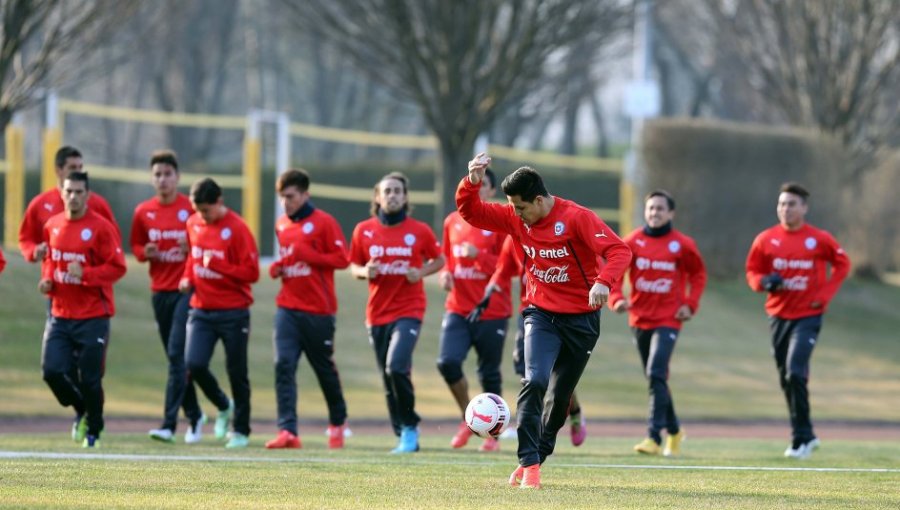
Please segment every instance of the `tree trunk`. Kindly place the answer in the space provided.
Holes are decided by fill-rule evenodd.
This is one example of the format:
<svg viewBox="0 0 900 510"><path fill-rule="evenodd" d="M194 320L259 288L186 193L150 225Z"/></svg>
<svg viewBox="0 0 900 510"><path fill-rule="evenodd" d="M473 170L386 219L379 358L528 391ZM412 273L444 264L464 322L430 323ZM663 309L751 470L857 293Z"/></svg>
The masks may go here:
<svg viewBox="0 0 900 510"><path fill-rule="evenodd" d="M474 149L474 136L469 137L457 144L447 137L441 136L440 164L435 167L435 186L438 202L435 206L435 212L432 225L439 236L445 218L451 212L456 210L455 197L456 188L463 176L467 175L467 166Z"/></svg>

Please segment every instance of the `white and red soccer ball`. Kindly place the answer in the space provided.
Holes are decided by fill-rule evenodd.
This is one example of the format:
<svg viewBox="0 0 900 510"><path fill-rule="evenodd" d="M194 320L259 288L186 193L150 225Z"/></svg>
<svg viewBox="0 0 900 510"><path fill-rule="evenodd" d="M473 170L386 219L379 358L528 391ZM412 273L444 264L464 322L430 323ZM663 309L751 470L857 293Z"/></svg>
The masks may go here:
<svg viewBox="0 0 900 510"><path fill-rule="evenodd" d="M511 415L509 407L505 400L498 395L491 393L483 393L474 397L467 406L465 413L465 421L469 429L478 436L484 438L498 438L507 428L511 420Z"/></svg>

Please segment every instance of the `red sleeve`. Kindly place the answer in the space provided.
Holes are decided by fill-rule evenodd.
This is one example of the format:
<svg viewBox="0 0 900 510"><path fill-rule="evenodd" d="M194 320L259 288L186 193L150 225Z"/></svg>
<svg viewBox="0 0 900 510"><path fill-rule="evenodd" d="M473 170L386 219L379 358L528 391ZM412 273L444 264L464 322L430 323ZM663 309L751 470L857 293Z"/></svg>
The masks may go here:
<svg viewBox="0 0 900 510"><path fill-rule="evenodd" d="M6 265L6 261L3 254L2 250L0 250L0 272L1 274Z"/></svg>
<svg viewBox="0 0 900 510"><path fill-rule="evenodd" d="M317 248L305 243L299 243L294 246L294 254L290 261L303 261L313 266L337 269L343 269L349 266L350 262L345 239L336 221L332 220L325 224L325 232L323 236L324 246Z"/></svg>
<svg viewBox="0 0 900 510"><path fill-rule="evenodd" d="M29 262L35 262L34 253L36 246L42 242L44 236L43 229L43 224L38 220L36 212L35 202L33 200L27 208L20 226L18 238L19 242L19 247L25 260Z"/></svg>
<svg viewBox="0 0 900 510"><path fill-rule="evenodd" d="M361 226L358 224L353 231L351 239L351 248L350 259L351 263L361 266L365 265L368 260L368 254L364 251L360 237L361 235Z"/></svg>
<svg viewBox="0 0 900 510"><path fill-rule="evenodd" d="M836 293L844 279L848 276L851 266L849 258L846 253L832 236L824 231L821 240L825 252L824 257L831 265L831 276L821 288L818 299L823 305L829 303Z"/></svg>
<svg viewBox="0 0 900 510"><path fill-rule="evenodd" d="M259 269L258 252L255 240L246 225L240 222L236 222L231 226L235 237L234 241L229 245L229 251L234 254L233 259L237 260L236 264L231 263L224 259L210 258L208 268L216 272L240 282L253 283L257 282L259 278Z"/></svg>
<svg viewBox="0 0 900 510"><path fill-rule="evenodd" d="M746 271L746 279L751 289L757 292L761 292L764 290L761 283L761 279L768 274L768 270L765 265L765 257L762 249L762 245L764 241L764 237L761 233L754 240L748 253L745 265Z"/></svg>
<svg viewBox="0 0 900 510"><path fill-rule="evenodd" d="M436 259L442 255L441 247L431 227L424 223L421 223L420 234L423 240L422 245L422 250L423 262L427 262Z"/></svg>
<svg viewBox="0 0 900 510"><path fill-rule="evenodd" d="M516 248L516 244L512 236L507 236L503 243L495 271L491 278L490 283L499 285L502 282L507 282L511 279L520 277L522 270L522 259Z"/></svg>
<svg viewBox="0 0 900 510"><path fill-rule="evenodd" d="M682 243L684 251L682 262L687 277L688 291L685 297L685 302L690 308L692 313L696 313L699 308L699 303L706 285L707 279L707 275L704 262L694 241L686 238Z"/></svg>
<svg viewBox="0 0 900 510"><path fill-rule="evenodd" d="M514 227L511 223L507 206L482 201L479 195L480 184L476 185L471 184L468 177L464 177L457 188L456 199L458 211L465 221L478 228L499 232L514 233Z"/></svg>
<svg viewBox="0 0 900 510"><path fill-rule="evenodd" d="M93 195L95 198L94 205L98 214L112 224L114 231L119 242L121 242L121 231L112 211L107 201L101 195Z"/></svg>
<svg viewBox="0 0 900 510"><path fill-rule="evenodd" d="M590 245L595 254L604 258L606 262L594 279L594 283L600 283L612 289L615 282L620 280L629 266L632 256L631 249L623 242L619 236L598 217L593 213L588 211L580 217L584 219L576 222L581 239Z"/></svg>
<svg viewBox="0 0 900 510"><path fill-rule="evenodd" d="M81 282L83 286L97 286L111 285L121 278L126 272L127 268L120 243L119 234L111 224L103 220L101 225L98 225L99 234L96 245L100 264L84 267Z"/></svg>
<svg viewBox="0 0 900 510"><path fill-rule="evenodd" d="M445 259L446 263L443 270L452 274L455 267L455 259L452 255L452 248L450 244L450 236L449 234L451 226L450 221L450 216L448 216L443 223L443 227L441 249Z"/></svg>
<svg viewBox="0 0 900 510"><path fill-rule="evenodd" d="M608 306L612 309L619 302L626 299L624 293L625 275L623 274L622 278L613 283L613 284L610 288L610 293L608 301ZM623 240L624 243L630 247L634 232L630 233ZM629 262L629 270L631 266Z"/></svg>
<svg viewBox="0 0 900 510"><path fill-rule="evenodd" d="M149 240L146 230L142 221L141 221L139 209L135 209L132 221L130 236L130 244L132 252L138 261L143 262L148 261L145 255L144 246Z"/></svg>

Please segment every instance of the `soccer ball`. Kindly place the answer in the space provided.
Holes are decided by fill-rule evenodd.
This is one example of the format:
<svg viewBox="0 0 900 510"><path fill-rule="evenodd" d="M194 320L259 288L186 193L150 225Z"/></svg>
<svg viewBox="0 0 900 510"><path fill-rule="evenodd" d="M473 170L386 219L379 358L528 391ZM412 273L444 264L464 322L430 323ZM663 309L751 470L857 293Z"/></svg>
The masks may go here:
<svg viewBox="0 0 900 510"><path fill-rule="evenodd" d="M469 429L477 436L485 438L489 437L498 438L507 428L511 419L509 407L503 398L493 393L483 393L474 397L467 406L465 413L465 421Z"/></svg>

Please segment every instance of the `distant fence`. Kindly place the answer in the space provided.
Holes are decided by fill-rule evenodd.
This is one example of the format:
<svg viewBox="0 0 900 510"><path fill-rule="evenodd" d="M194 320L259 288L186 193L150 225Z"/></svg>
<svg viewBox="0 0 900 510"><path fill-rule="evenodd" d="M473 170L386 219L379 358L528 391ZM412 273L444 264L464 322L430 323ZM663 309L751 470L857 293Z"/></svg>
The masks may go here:
<svg viewBox="0 0 900 510"><path fill-rule="evenodd" d="M181 173L187 179L213 177L224 188L241 189L241 213L258 240L261 229L262 157L261 124L271 122L278 127L276 174L290 167L290 142L293 137L331 143L419 150L436 150L439 144L434 136L404 135L325 127L301 123L290 122L285 113L253 110L246 116L215 115L148 110L61 99L51 95L47 103L47 128L43 133L41 187L45 190L56 186L54 155L65 140L64 125L67 116L83 116L115 121L238 131L243 133L243 153L240 174L202 174ZM543 165L583 172L598 172L616 178L621 184L622 160L564 155L489 144L487 150L495 160L505 160ZM14 161L9 155L22 145L21 130L12 135L7 129L7 160L0 169L7 169L6 174L4 238L7 244L15 244L15 237L24 207L24 182L18 170L24 169L23 158ZM90 163L91 179L134 184L149 184L146 168L131 168ZM314 195L327 199L356 202L370 202L372 195L372 186L359 187L316 181ZM617 193L619 199L617 204L584 203L601 216L618 222L621 231L630 230L630 193L622 184ZM439 203L435 190L410 192L410 201L415 204L432 205ZM15 164L16 172L7 171Z"/></svg>

